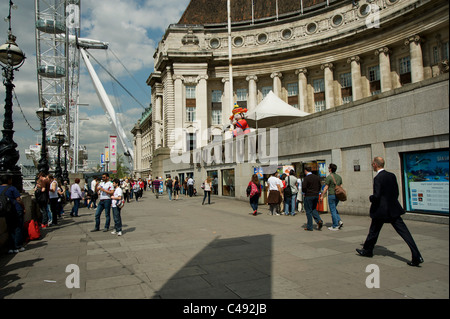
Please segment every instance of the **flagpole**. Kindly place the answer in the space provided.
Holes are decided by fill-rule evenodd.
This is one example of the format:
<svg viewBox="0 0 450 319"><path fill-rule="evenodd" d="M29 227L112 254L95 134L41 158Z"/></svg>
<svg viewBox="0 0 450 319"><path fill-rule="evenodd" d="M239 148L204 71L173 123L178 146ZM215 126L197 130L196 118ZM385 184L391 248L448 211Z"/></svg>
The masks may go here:
<svg viewBox="0 0 450 319"><path fill-rule="evenodd" d="M229 85L230 89L229 94L230 114L231 114L234 105L233 90L233 85L232 64L232 46L231 29L231 25L230 0L227 0L228 23L228 45L229 65Z"/></svg>

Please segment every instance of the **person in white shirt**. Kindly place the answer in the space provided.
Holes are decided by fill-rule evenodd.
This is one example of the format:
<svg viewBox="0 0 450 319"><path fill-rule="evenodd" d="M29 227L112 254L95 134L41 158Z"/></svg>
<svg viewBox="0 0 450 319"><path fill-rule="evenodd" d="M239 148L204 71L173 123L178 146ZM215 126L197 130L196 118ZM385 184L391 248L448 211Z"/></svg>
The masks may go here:
<svg viewBox="0 0 450 319"><path fill-rule="evenodd" d="M94 177L92 181L91 182L91 189L92 193L91 196L91 201L89 205L89 209L92 204L92 208L95 209L97 208L96 202L98 198L98 195L95 190L98 183L98 177Z"/></svg>
<svg viewBox="0 0 450 319"><path fill-rule="evenodd" d="M113 180L114 193L111 197L112 201L111 207L112 206L113 215L114 223L114 230L110 233L112 234L116 234L119 236L123 235L122 234L122 227L121 212L121 208L119 208L117 204L123 200L123 191L120 186L119 188L120 182L121 181L117 178Z"/></svg>
<svg viewBox="0 0 450 319"><path fill-rule="evenodd" d="M282 198L281 195L282 185L281 181L277 176L278 172L276 172L272 174L272 175L267 181L268 185L268 189L269 193L268 198L268 203L270 206L270 215L273 215L275 210L276 214L277 215L281 215L277 212L276 211L278 206L281 202Z"/></svg>
<svg viewBox="0 0 450 319"><path fill-rule="evenodd" d="M109 173L103 173L102 178L102 182L96 186L96 191L99 195L99 201L95 215L95 227L92 232L99 231L100 223L100 217L103 210L105 210L105 226L103 231L105 232L109 230L110 222L111 198L114 193L114 188L112 183L109 179Z"/></svg>
<svg viewBox="0 0 450 319"><path fill-rule="evenodd" d="M74 217L78 217L78 210L80 201L82 198L83 197L82 194L80 186L79 187L80 180L81 179L77 178L75 179L75 183L71 185L71 200L72 200L74 204L71 211L70 216Z"/></svg>

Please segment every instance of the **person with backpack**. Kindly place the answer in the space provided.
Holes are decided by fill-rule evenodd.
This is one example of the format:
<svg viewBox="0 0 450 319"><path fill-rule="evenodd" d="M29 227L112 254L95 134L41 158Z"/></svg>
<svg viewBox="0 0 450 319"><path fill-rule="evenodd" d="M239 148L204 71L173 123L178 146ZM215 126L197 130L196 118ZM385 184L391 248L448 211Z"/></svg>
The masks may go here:
<svg viewBox="0 0 450 319"><path fill-rule="evenodd" d="M295 172L292 168L289 173L290 174L285 177L285 183L286 185L284 189L284 197L285 207L284 211L285 215L290 215L295 216L296 204L298 190L297 185L297 179L295 175Z"/></svg>
<svg viewBox="0 0 450 319"><path fill-rule="evenodd" d="M328 202L331 214L332 220L332 226L327 229L334 231L340 230L343 225L343 223L340 217L338 212L337 207L339 200L336 195L335 190L336 186L342 185L342 179L340 175L336 174L337 165L331 163L328 168L330 173L327 177L325 181L325 186L323 191L323 195L328 192Z"/></svg>
<svg viewBox="0 0 450 319"><path fill-rule="evenodd" d="M0 216L5 217L8 231L8 253L17 253L25 250L23 243L24 240L23 235L24 219L25 207L18 190L12 184L12 175L4 175L0 177Z"/></svg>
<svg viewBox="0 0 450 319"><path fill-rule="evenodd" d="M253 211L252 215L257 217L258 202L261 195L261 185L257 174L253 174L251 180L248 185L247 188L247 196L249 197L250 205Z"/></svg>

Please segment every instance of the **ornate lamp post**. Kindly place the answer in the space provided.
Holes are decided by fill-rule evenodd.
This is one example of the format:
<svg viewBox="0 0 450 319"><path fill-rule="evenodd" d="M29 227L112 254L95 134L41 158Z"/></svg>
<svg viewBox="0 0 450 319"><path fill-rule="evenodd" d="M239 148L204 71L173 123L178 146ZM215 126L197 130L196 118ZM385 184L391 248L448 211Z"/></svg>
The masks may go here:
<svg viewBox="0 0 450 319"><path fill-rule="evenodd" d="M13 184L19 191L23 190L21 169L17 164L20 157L19 153L16 149L17 145L13 139L14 130L13 129L12 108L13 104L12 99L13 95L12 94L14 87L13 81L14 77L14 71L19 69L23 64L25 60L25 55L15 42L16 38L11 32L11 11L12 3L10 0L9 14L8 18L9 22L8 39L5 44L0 46L0 63L3 73L4 78L3 83L6 88L5 107L5 112L2 131L3 137L0 143L0 175L8 174L13 176Z"/></svg>
<svg viewBox="0 0 450 319"><path fill-rule="evenodd" d="M50 117L51 113L51 110L44 105L43 107L39 108L36 112L36 113L38 117L41 121L42 139L41 148L41 157L39 161L38 167L38 171L47 174L49 173L49 166L47 157L46 136L46 120Z"/></svg>
<svg viewBox="0 0 450 319"><path fill-rule="evenodd" d="M61 156L60 151L62 144L64 143L65 137L64 133L60 130L54 134L57 140L58 151L57 158L57 163L55 171L55 175L56 179L60 180L62 176L61 160Z"/></svg>
<svg viewBox="0 0 450 319"><path fill-rule="evenodd" d="M62 181L65 182L66 180L68 185L69 183L69 176L67 168L67 150L68 150L70 146L69 143L65 142L63 145L64 151L64 169L62 177Z"/></svg>

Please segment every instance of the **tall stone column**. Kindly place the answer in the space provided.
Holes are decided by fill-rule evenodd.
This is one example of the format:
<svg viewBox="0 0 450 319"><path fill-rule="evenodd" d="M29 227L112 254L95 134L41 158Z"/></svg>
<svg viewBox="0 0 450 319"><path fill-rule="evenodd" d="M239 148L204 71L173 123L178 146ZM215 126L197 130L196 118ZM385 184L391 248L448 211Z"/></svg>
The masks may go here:
<svg viewBox="0 0 450 319"><path fill-rule="evenodd" d="M163 128L162 117L161 119L163 102L162 99L162 93L156 93L156 101L155 106L153 110L154 113L155 111L155 120L153 124L154 126L155 145L155 149L159 148L163 146L162 134Z"/></svg>
<svg viewBox="0 0 450 319"><path fill-rule="evenodd" d="M256 83L258 79L256 75L249 75L251 76L247 76L246 79L249 83L249 87L248 92L249 92L247 109L250 111L256 108L257 104L257 85Z"/></svg>
<svg viewBox="0 0 450 319"><path fill-rule="evenodd" d="M208 75L200 75L197 77L196 100L196 112L197 128L198 132L197 139L200 143L200 145L198 144L196 145L202 147L207 145L208 141L207 137L208 137L207 131L208 125L208 118L207 95L208 97L207 88L207 83Z"/></svg>
<svg viewBox="0 0 450 319"><path fill-rule="evenodd" d="M298 76L298 97L299 109L302 111L307 112L307 69L305 68L301 68L295 71L295 72Z"/></svg>
<svg viewBox="0 0 450 319"><path fill-rule="evenodd" d="M174 144L175 148L179 149L183 149L183 146L185 141L183 129L184 125L183 124L185 120L186 116L186 112L184 110L185 88L184 90L184 77L181 75L174 75L174 88L175 94L174 101L175 115L176 113L175 120L175 133L174 137L175 139Z"/></svg>
<svg viewBox="0 0 450 319"><path fill-rule="evenodd" d="M223 77L222 82L224 86L223 90L222 109L222 125L226 125L230 123L229 117L232 113L232 109L230 109L230 83L229 78L224 78Z"/></svg>
<svg viewBox="0 0 450 319"><path fill-rule="evenodd" d="M351 64L351 68L352 90L352 95L353 101L355 101L362 98L361 74L360 61L360 57L358 56L353 56L348 59L347 62Z"/></svg>
<svg viewBox="0 0 450 319"><path fill-rule="evenodd" d="M273 72L270 76L273 80L273 91L276 96L281 97L281 80L282 74L279 72Z"/></svg>
<svg viewBox="0 0 450 319"><path fill-rule="evenodd" d="M334 82L333 75L333 71L334 67L333 63L326 63L321 65L321 68L324 72L325 91L326 109L329 109L334 107L334 99L333 80Z"/></svg>
<svg viewBox="0 0 450 319"><path fill-rule="evenodd" d="M380 78L381 92L385 92L391 90L392 88L391 74L390 59L389 52L390 52L389 48L385 47L383 47L376 50L375 51L375 55L379 55L379 64Z"/></svg>
<svg viewBox="0 0 450 319"><path fill-rule="evenodd" d="M166 67L165 79L164 92L163 105L164 103L163 113L164 135L164 147L170 147L174 146L173 132L175 125L175 101L174 86L173 75L171 67Z"/></svg>
<svg viewBox="0 0 450 319"><path fill-rule="evenodd" d="M411 82L413 83L421 81L424 79L423 59L422 55L421 42L423 39L418 35L414 35L414 36L407 38L404 43L407 47L409 45L410 52L411 74Z"/></svg>

